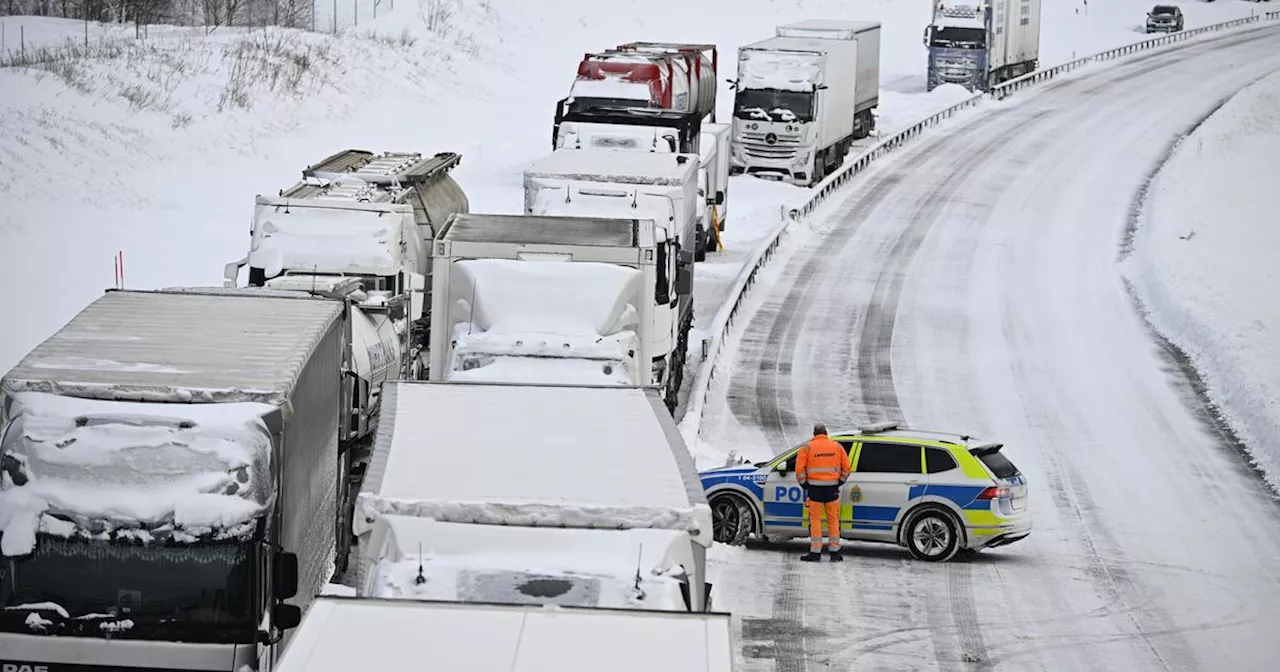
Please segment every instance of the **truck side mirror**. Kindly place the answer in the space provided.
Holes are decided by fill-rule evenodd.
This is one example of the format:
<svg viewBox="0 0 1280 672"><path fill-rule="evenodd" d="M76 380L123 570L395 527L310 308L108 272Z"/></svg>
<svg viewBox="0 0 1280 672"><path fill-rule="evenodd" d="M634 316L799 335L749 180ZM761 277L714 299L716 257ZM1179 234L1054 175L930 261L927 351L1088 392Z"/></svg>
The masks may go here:
<svg viewBox="0 0 1280 672"><path fill-rule="evenodd" d="M925 46L928 46L931 32L931 26L926 26L923 31L922 42Z"/></svg>
<svg viewBox="0 0 1280 672"><path fill-rule="evenodd" d="M224 267L224 288L234 288L236 285L240 269L247 264L247 257L240 260L226 264Z"/></svg>
<svg viewBox="0 0 1280 672"><path fill-rule="evenodd" d="M271 616L272 626L278 630L282 631L291 629L296 627L300 624L302 616L301 608L295 605L283 604L278 604L273 607Z"/></svg>
<svg viewBox="0 0 1280 672"><path fill-rule="evenodd" d="M716 192L715 201L714 205L723 205L725 198L725 192L722 190Z"/></svg>
<svg viewBox="0 0 1280 672"><path fill-rule="evenodd" d="M684 296L691 295L693 290L693 284L692 271L690 266L681 264L677 269L675 287L675 291L678 296Z"/></svg>
<svg viewBox="0 0 1280 672"><path fill-rule="evenodd" d="M426 285L425 280L425 276L417 273L410 272L406 274L410 293L410 310L412 320L416 321L422 318L425 307L425 301L424 290Z"/></svg>
<svg viewBox="0 0 1280 672"><path fill-rule="evenodd" d="M276 555L273 567L272 587L274 600L281 601L294 597L298 591L298 558L295 553L287 552L281 552Z"/></svg>

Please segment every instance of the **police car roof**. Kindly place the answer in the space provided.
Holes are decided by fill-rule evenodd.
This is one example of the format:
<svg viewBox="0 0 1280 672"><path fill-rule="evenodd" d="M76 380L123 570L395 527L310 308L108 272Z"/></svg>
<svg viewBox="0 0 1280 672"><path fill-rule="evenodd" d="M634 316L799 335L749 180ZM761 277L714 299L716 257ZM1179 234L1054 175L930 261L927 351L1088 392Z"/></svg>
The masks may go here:
<svg viewBox="0 0 1280 672"><path fill-rule="evenodd" d="M729 614L528 606L324 596L315 599L277 668L277 672L398 672L415 667L478 672L532 672L544 670L598 672L603 663L613 672L662 670L666 672L726 672L732 669L733 647Z"/></svg>
<svg viewBox="0 0 1280 672"><path fill-rule="evenodd" d="M977 445L982 442L976 437L953 432L895 427L891 429L873 429L871 425L861 428L852 428L846 431L834 431L829 434L834 437L845 436L879 436L922 441L932 441L949 443L962 446L970 446Z"/></svg>

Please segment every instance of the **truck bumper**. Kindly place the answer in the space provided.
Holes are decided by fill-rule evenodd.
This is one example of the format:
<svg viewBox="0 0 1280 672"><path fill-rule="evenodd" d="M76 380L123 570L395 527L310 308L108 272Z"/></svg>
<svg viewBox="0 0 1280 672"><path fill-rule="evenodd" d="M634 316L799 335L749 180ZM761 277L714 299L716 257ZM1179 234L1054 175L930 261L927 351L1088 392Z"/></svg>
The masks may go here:
<svg viewBox="0 0 1280 672"><path fill-rule="evenodd" d="M0 666L14 665L16 669L36 669L45 665L50 671L87 672L134 670L141 672L197 671L204 672L237 672L243 665L257 669L257 646L241 644L196 644L175 642L33 635L0 632Z"/></svg>

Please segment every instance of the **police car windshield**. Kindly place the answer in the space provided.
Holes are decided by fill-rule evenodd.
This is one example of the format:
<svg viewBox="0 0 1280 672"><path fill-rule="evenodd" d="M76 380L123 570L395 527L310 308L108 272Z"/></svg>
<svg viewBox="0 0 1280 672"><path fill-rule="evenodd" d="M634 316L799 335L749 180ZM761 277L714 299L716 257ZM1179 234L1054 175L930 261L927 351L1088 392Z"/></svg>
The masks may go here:
<svg viewBox="0 0 1280 672"><path fill-rule="evenodd" d="M0 629L13 632L143 639L176 639L203 643L252 642L256 631L254 600L255 545L242 541L200 542L196 544L112 542L39 535L35 553L17 558L5 558L0 566L0 606L4 606Z"/></svg>

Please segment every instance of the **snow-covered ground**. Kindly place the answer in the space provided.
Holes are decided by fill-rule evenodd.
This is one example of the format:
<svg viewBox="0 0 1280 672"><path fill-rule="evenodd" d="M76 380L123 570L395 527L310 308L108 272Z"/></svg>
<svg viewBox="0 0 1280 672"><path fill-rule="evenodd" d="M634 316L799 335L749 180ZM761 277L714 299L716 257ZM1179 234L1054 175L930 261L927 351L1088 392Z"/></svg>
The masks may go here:
<svg viewBox="0 0 1280 672"><path fill-rule="evenodd" d="M804 438L813 420L840 427L887 419L996 440L1029 481L1034 527L1030 538L941 566L912 561L905 549L849 543L844 566L796 562L803 544L713 549L718 604L739 619L743 671L842 669L1270 669L1280 650L1272 634L1279 625L1280 502L1205 414L1181 369L1159 348L1127 290L1119 259L1136 191L1172 139L1234 92L1280 66L1280 25L1113 64L943 129L875 168L798 229L758 286L704 420L700 457L712 465L734 450L761 459Z"/></svg>
<svg viewBox="0 0 1280 672"><path fill-rule="evenodd" d="M1280 292L1280 272L1275 261L1280 249L1280 217L1275 206L1275 190L1280 183L1276 158L1280 153L1280 73L1270 75L1237 94L1183 140L1153 182L1136 234L1129 272L1156 328L1187 355L1206 385L1208 395L1275 486L1280 486Z"/></svg>
<svg viewBox="0 0 1280 672"><path fill-rule="evenodd" d="M716 41L727 72L732 72L738 45L769 36L775 24L822 15L883 21L881 131L889 132L960 97L950 87L923 94L924 50L920 40L929 5L909 0L861 1L854 12L841 0L710 0L700 3L660 0L613 2L606 8L587 0L564 0L553 8L522 0L408 1L373 22L372 1L353 6L363 18L355 29L338 36L281 30L149 28L140 40L133 28L87 24L79 21L32 17L1 18L5 62L45 45L57 59L32 68L0 67L0 237L0 281L10 288L5 298L6 334L0 345L0 370L5 370L113 282L113 256L123 249L127 287L220 283L222 264L244 255L253 194L274 192L295 182L302 167L342 148L460 152L465 158L455 175L471 197L473 211L520 212L522 167L548 151L553 102L565 94L581 53L635 39ZM706 327L744 257L777 222L779 201L802 196L803 189L742 177L733 179L725 252L699 268L698 324ZM1044 11L1042 63L1146 38L1138 29L1149 2L1118 0L1084 10L1083 2L1047 0ZM1258 5L1238 2L1185 3L1188 28L1249 13ZM728 115L732 99L722 90L718 113Z"/></svg>

